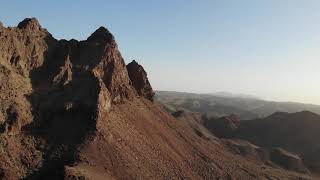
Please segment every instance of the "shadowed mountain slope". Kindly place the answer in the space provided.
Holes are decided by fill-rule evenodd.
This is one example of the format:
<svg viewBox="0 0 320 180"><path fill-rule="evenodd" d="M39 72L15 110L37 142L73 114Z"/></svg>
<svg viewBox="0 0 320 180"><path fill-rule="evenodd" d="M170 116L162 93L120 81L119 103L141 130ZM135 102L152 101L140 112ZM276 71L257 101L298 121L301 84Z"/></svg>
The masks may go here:
<svg viewBox="0 0 320 180"><path fill-rule="evenodd" d="M320 167L320 149L318 137L320 136L320 116L316 114L306 111L302 112L294 113L288 113L278 112L262 119L243 121L235 121L231 117L211 118L204 119L204 126L219 137L224 138L235 138L249 141L261 147L269 149L273 149L271 155L273 155L275 161L284 164L287 168L298 161L302 161L313 172L319 173ZM284 151L288 151L295 155L289 155ZM283 150L277 150L277 148L285 149ZM280 157L280 155L284 155L287 157Z"/></svg>
<svg viewBox="0 0 320 180"><path fill-rule="evenodd" d="M296 153L302 157L307 165L313 170L320 172L320 141L316 138L320 136L320 116L316 114L306 111L295 113L276 113L266 118L251 121L241 122L239 129L235 132L235 136L238 137L249 140L250 141L261 146L268 147L281 147L292 152Z"/></svg>

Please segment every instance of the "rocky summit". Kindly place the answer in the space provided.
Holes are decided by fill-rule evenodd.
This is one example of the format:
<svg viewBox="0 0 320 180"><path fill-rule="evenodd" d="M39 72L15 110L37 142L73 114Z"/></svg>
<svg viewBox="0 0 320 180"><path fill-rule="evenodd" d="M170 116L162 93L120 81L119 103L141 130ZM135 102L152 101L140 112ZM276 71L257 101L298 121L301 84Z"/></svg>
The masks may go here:
<svg viewBox="0 0 320 180"><path fill-rule="evenodd" d="M221 140L211 135L202 135L200 126L191 119L193 126L188 125L183 121L179 121L165 111L156 103L152 102L154 94L143 67L134 61L126 65L119 51L114 37L105 27L100 27L84 41L72 40L57 40L34 18L27 18L15 27L6 27L0 25L0 160L0 179L184 179L309 179L308 175L262 164L256 161L249 161L243 157L229 150Z"/></svg>
<svg viewBox="0 0 320 180"><path fill-rule="evenodd" d="M133 86L135 88L139 95L144 97L152 101L153 101L153 97L155 94L153 91L151 86L147 77L147 74L142 66L138 64L134 59L132 62L127 65L127 68L129 76Z"/></svg>

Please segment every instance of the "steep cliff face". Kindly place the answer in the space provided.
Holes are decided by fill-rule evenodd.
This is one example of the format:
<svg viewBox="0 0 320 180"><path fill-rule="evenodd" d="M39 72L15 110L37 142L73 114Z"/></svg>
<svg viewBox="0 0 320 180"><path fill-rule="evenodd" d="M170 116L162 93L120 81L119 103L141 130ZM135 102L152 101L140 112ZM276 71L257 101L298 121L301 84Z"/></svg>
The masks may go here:
<svg viewBox="0 0 320 180"><path fill-rule="evenodd" d="M98 28L86 41L79 41L73 40L69 41L63 40L58 41L52 37L50 33L43 29L35 18L28 18L21 22L17 27L9 28L1 28L1 41L0 46L1 70L2 104L2 114L9 114L5 111L16 111L18 119L24 114L18 109L30 109L23 103L33 102L37 109L45 110L47 108L50 113L54 110L70 110L79 106L87 106L100 109L96 112L102 113L110 108L111 104L119 103L132 98L136 95L135 91L130 82L125 64L113 36L108 30L103 27ZM26 118L21 117L21 119L30 120L31 112L25 114ZM24 95L29 95L29 101L27 99ZM21 121L22 125L28 123Z"/></svg>
<svg viewBox="0 0 320 180"><path fill-rule="evenodd" d="M16 27L4 27L0 24L0 174L0 178L7 179L169 179L211 179L218 178L231 179L236 178L249 179L277 177L289 179L304 176L268 167L262 169L257 165L227 151L216 138L210 139L201 137L191 128L180 123L155 103L151 102L154 94L145 71L135 61L126 66L112 34L103 27L98 28L88 39L83 41L71 40L56 40L46 29L42 28L36 18L27 18Z"/></svg>
<svg viewBox="0 0 320 180"><path fill-rule="evenodd" d="M39 152L39 156L49 156L57 152L68 161L74 160L67 152L72 150L90 134L95 132L97 120L103 117L113 104L117 104L134 98L137 94L129 78L125 63L119 51L113 36L105 27L99 27L86 41L69 40L55 40L47 30L42 28L36 18L28 18L19 23L17 27L0 27L0 110L0 119L3 141L14 140L21 138L21 134L32 132L31 138L35 141L41 140L44 146L48 146L52 148ZM17 169L21 168L21 175L28 173L28 168L22 168L24 165L19 162L19 158L15 158ZM46 157L38 157L35 164L40 163L42 158L47 160L49 165L62 163ZM19 157L23 152L23 144L17 143L22 148L14 147L17 151L14 157ZM31 147L30 152L35 151L37 147ZM36 145L38 141L30 143ZM26 163L32 162L28 160Z"/></svg>

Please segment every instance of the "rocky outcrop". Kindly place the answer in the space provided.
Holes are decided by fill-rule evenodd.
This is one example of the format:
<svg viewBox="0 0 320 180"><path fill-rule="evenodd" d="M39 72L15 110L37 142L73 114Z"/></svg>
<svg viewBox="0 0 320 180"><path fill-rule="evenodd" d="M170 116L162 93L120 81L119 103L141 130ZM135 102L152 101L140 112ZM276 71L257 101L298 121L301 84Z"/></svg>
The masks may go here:
<svg viewBox="0 0 320 180"><path fill-rule="evenodd" d="M153 101L153 97L155 94L148 80L147 75L147 74L142 66L138 64L134 59L132 62L127 65L127 68L129 76L133 86L139 95L144 97L152 101Z"/></svg>
<svg viewBox="0 0 320 180"><path fill-rule="evenodd" d="M42 28L37 19L33 18L27 18L14 27L7 28L0 25L0 129L5 138L19 139L20 135L27 132L42 142L44 146L50 147L42 152L46 163L42 166L44 174L49 173L50 167L74 161L75 152L78 145L97 131L97 122L105 117L112 105L120 104L131 100L138 95L131 83L124 60L119 52L117 44L112 34L104 27L99 28L85 41L69 40L56 40L46 29ZM29 168L18 162L13 161L14 168L21 169L19 176L24 176ZM15 151L17 157L26 152L20 148ZM136 76L146 82L151 90L152 89L146 77ZM146 94L142 94L138 91L141 96L149 98ZM59 153L59 159L52 155ZM26 145L18 143L17 146L23 147ZM30 148L30 153L38 150ZM41 175L34 174L34 176L41 177ZM140 65L138 70L143 69ZM33 147L37 146L35 141Z"/></svg>
<svg viewBox="0 0 320 180"><path fill-rule="evenodd" d="M27 18L25 19L19 23L17 27L20 29L27 29L33 31L37 31L41 30L41 27L37 19L35 18Z"/></svg>
<svg viewBox="0 0 320 180"><path fill-rule="evenodd" d="M33 111L39 111L38 116L44 111L48 113L62 110L66 111L83 105L92 107L102 114L110 108L111 104L121 103L136 96L135 87L131 85L126 66L112 34L104 27L99 28L85 41L69 40L55 40L47 30L42 28L36 18L28 18L19 23L17 27L1 29L0 42L0 68L1 72L0 77L2 100L1 99L1 111L3 115L14 103L17 108L27 112L31 115L31 107L21 107L30 102L35 106ZM138 90L140 95L150 98L151 92L147 93L147 87L153 91L142 68L139 64L139 68L132 70L131 75L137 70L137 76L132 76L140 79L136 79L134 85L141 79L145 83L149 83ZM22 118L24 122L20 122L22 126L30 121L31 117ZM29 94L29 100L24 96Z"/></svg>

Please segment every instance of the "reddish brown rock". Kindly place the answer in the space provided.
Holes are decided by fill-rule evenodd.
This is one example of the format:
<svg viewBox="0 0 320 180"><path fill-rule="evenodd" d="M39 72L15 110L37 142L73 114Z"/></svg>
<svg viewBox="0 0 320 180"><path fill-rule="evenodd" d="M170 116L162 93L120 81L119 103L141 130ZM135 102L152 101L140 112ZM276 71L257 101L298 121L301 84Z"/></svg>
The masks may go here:
<svg viewBox="0 0 320 180"><path fill-rule="evenodd" d="M129 76L133 86L136 90L139 95L144 97L152 101L153 101L153 97L155 94L148 80L147 75L147 74L142 66L138 64L134 59L132 62L127 65L127 68Z"/></svg>
<svg viewBox="0 0 320 180"><path fill-rule="evenodd" d="M130 82L125 64L112 34L105 27L99 27L86 41L69 40L55 40L47 30L42 28L37 19L33 18L26 18L16 27L9 28L1 27L0 42L0 124L0 133L11 138L17 139L16 143L11 143L20 148L10 152L8 148L3 155L4 157L11 153L15 157L19 157L23 154L31 154L27 159L33 158L32 153L38 150L31 148L26 148L18 139L25 138L22 131L33 130L31 134L36 133L37 139L44 142L45 146L52 147L44 152L50 157L51 152L58 151L65 162L70 161L74 158L68 152L74 152L79 143L96 130L97 121L105 117L112 104L122 103L135 97L136 93ZM18 158L12 161L10 168L21 170L12 172L4 171L5 176L25 176L29 169ZM0 168L8 164L0 164ZM36 161L36 159L28 161Z"/></svg>

